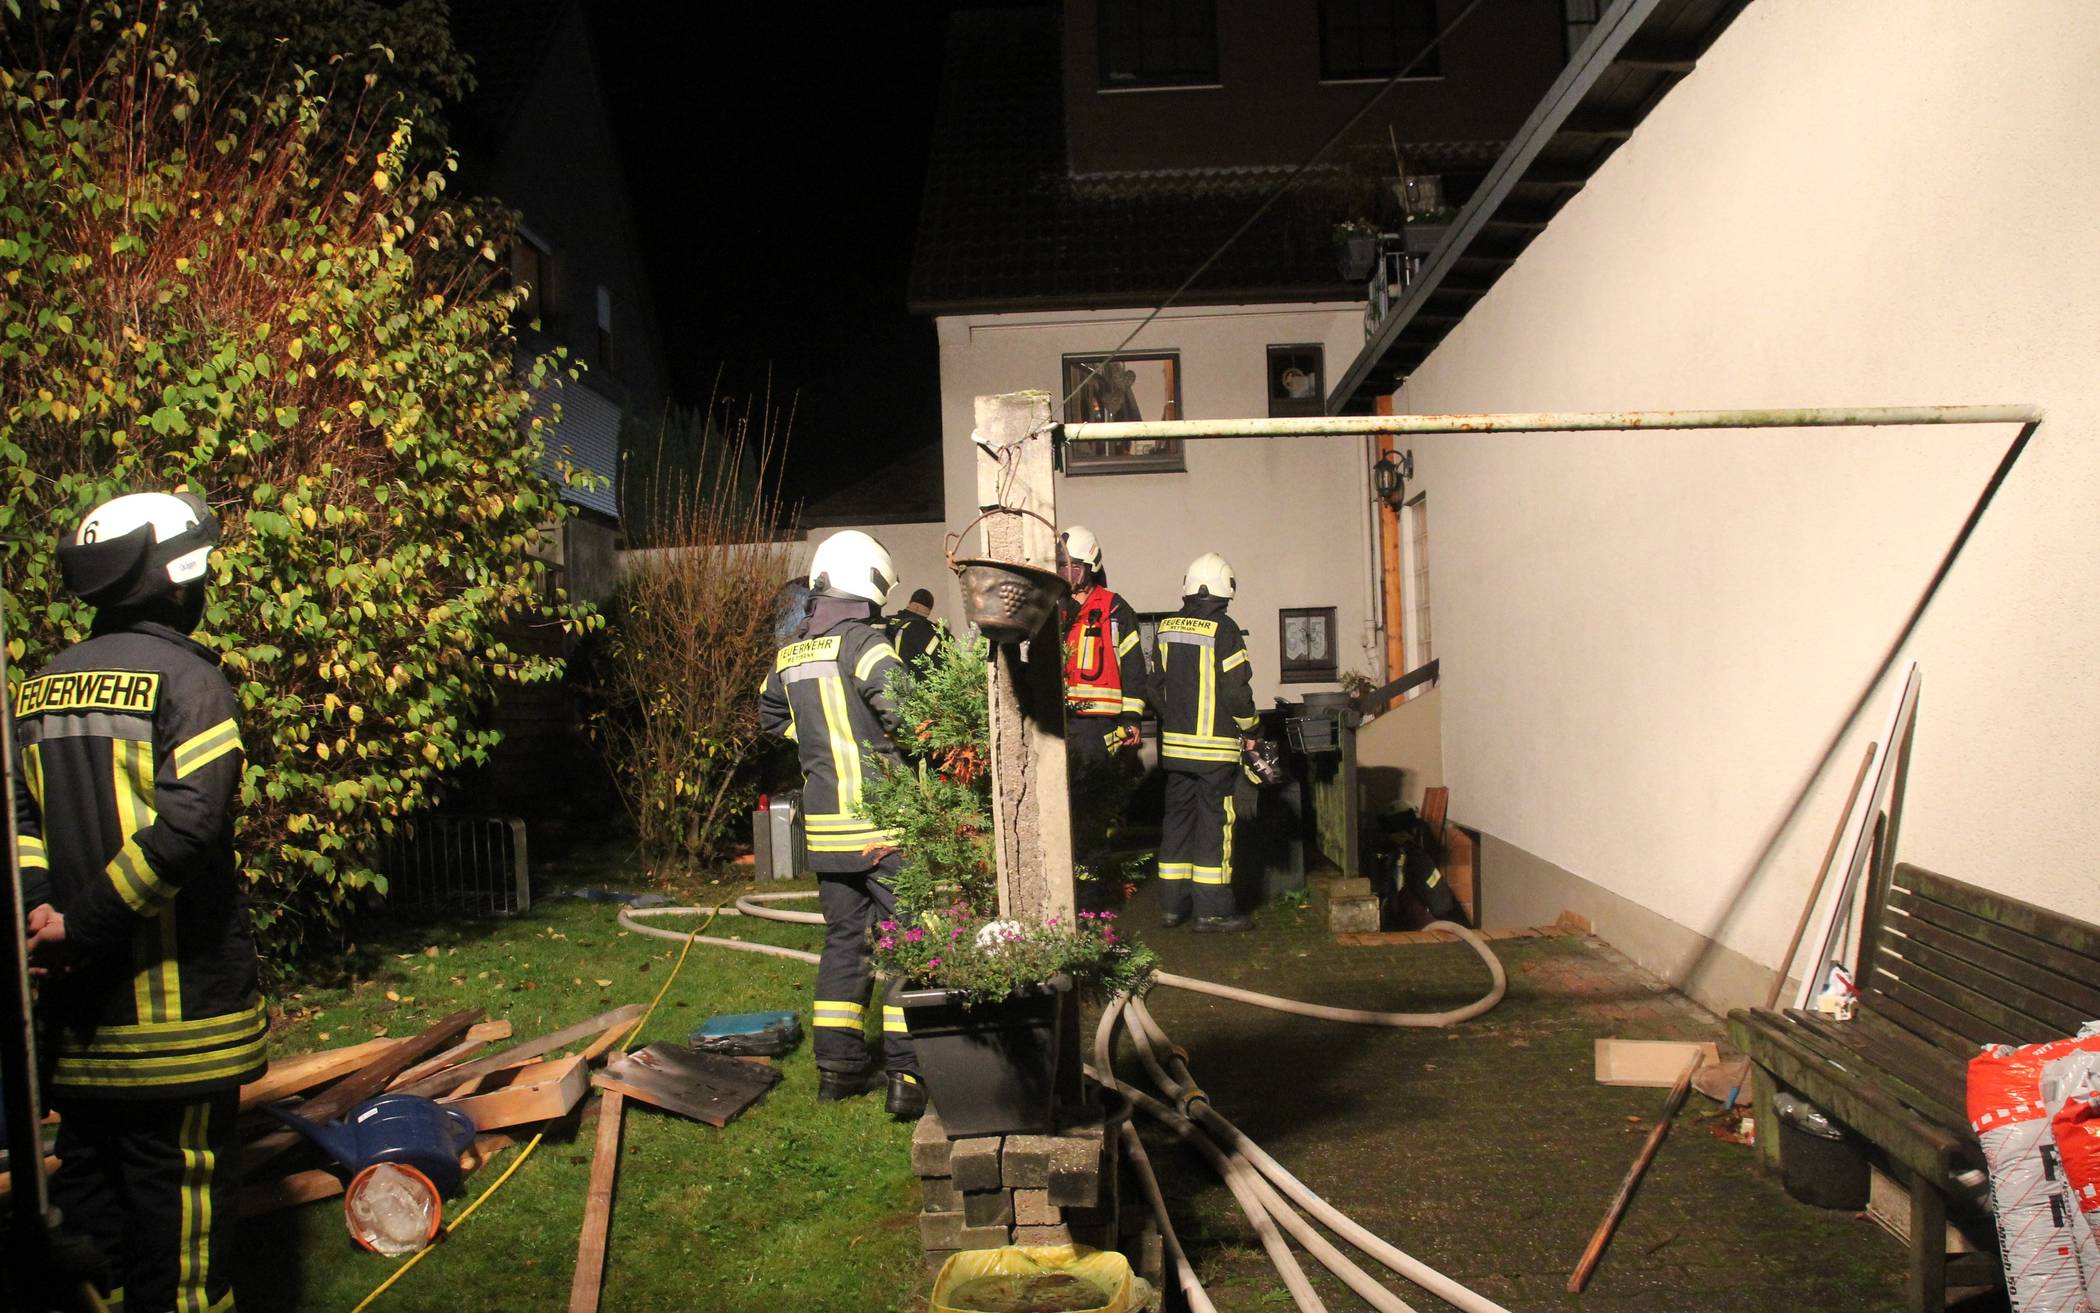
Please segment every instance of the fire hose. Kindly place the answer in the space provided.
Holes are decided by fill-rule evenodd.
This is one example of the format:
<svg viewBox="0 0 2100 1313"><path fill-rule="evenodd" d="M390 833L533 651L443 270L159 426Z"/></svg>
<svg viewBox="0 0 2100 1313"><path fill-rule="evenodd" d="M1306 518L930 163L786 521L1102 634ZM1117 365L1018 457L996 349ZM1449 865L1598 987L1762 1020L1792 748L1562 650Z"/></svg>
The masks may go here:
<svg viewBox="0 0 2100 1313"><path fill-rule="evenodd" d="M1299 1210L1373 1260L1465 1313L1509 1313L1502 1306L1455 1281L1379 1237L1321 1198L1215 1109L1189 1072L1186 1053L1168 1039L1142 999L1120 994L1105 1008L1095 1034L1094 1063L1085 1070L1095 1082L1122 1095L1209 1161L1239 1204L1301 1313L1325 1313L1325 1306L1285 1238L1286 1233L1379 1313L1415 1313L1412 1307L1329 1241ZM1313 1019L1396 1028L1441 1028L1472 1019L1497 1006L1507 990L1506 971L1484 940L1468 927L1439 921L1430 928L1453 934L1479 956L1493 978L1489 990L1475 1002L1442 1012L1400 1013L1314 1004L1165 972L1155 974L1156 984ZM746 894L730 908L672 907L621 910L619 923L636 934L815 962L816 953L733 938L693 935L643 924L645 917L736 915L801 924L822 924L822 914L778 909L769 904L816 896L808 891ZM1125 1122L1120 1136L1158 1226L1169 1263L1192 1313L1216 1313L1172 1225L1158 1181L1135 1127ZM1126 1025L1141 1063L1163 1099L1116 1078L1113 1062L1119 1022Z"/></svg>

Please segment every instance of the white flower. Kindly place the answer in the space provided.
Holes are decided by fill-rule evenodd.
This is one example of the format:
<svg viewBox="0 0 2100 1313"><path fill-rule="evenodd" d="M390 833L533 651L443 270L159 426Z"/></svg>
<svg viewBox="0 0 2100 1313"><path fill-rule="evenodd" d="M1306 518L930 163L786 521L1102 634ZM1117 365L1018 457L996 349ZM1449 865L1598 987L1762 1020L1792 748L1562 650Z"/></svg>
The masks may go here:
<svg viewBox="0 0 2100 1313"><path fill-rule="evenodd" d="M1021 923L1011 920L995 920L983 925L976 937L977 946L989 954L995 953L1005 944L1015 942L1024 937L1025 929Z"/></svg>

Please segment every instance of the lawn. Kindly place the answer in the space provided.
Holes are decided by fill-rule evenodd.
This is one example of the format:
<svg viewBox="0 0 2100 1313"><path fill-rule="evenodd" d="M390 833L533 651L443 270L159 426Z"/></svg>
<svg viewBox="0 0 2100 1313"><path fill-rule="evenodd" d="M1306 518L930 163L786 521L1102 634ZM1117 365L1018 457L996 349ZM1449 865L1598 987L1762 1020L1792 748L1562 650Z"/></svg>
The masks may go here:
<svg viewBox="0 0 2100 1313"><path fill-rule="evenodd" d="M720 1130L628 1103L602 1306L607 1310L809 1311L908 1309L919 1305L921 1288L907 1127L884 1116L879 1097L817 1105L808 1039L780 1064L786 1078L765 1100ZM450 1011L477 1006L525 1039L655 995L678 960L681 944L627 933L615 923L617 905L563 897L546 887L529 913L498 922L387 922L367 926L346 964L355 982L345 987L286 986L273 1001L287 1012L272 1051L280 1055L417 1031ZM461 1312L565 1308L589 1176L595 1123L573 1119L549 1128L544 1142L491 1200L371 1307ZM350 1312L399 1265L356 1248L346 1235L338 1199L251 1219L240 1232L238 1302L242 1309ZM809 964L702 946L695 946L638 1042L681 1039L711 1014L774 1008L808 1009L814 970ZM815 950L821 928L723 917L708 932ZM549 882L624 887L618 864L583 862L552 871ZM467 1197L479 1195L523 1150L513 1147L467 1181ZM690 890L676 900L724 904L749 887L722 883Z"/></svg>

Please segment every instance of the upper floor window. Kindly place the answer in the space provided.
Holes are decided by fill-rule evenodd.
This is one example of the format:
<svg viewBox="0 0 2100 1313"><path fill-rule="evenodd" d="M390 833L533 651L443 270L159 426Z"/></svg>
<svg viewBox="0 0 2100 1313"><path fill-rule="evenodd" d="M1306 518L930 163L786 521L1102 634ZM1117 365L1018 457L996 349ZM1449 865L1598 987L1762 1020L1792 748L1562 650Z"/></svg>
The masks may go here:
<svg viewBox="0 0 2100 1313"><path fill-rule="evenodd" d="M614 372L615 366L611 292L603 284L596 288L596 337L597 365L608 373Z"/></svg>
<svg viewBox="0 0 2100 1313"><path fill-rule="evenodd" d="M1101 85L1106 88L1202 84L1215 83L1218 75L1215 0L1099 0L1098 34Z"/></svg>
<svg viewBox="0 0 2100 1313"><path fill-rule="evenodd" d="M515 312L520 321L526 323L544 322L553 312L553 261L549 248L520 227L510 245L510 273L513 285L523 288L524 296Z"/></svg>
<svg viewBox="0 0 2100 1313"><path fill-rule="evenodd" d="M1065 422L1119 422L1182 419L1179 356L1174 351L1121 356L1083 355L1064 357ZM1182 471L1184 467L1181 439L1138 439L1069 442L1063 458L1067 474Z"/></svg>
<svg viewBox="0 0 2100 1313"><path fill-rule="evenodd" d="M1324 413L1324 390L1323 346L1315 344L1271 345L1267 348L1268 413L1272 417L1294 417L1319 416Z"/></svg>
<svg viewBox="0 0 2100 1313"><path fill-rule="evenodd" d="M1426 49L1438 33L1437 0L1320 0L1321 76L1325 80L1387 79L1407 68L1409 77L1441 77L1440 49Z"/></svg>

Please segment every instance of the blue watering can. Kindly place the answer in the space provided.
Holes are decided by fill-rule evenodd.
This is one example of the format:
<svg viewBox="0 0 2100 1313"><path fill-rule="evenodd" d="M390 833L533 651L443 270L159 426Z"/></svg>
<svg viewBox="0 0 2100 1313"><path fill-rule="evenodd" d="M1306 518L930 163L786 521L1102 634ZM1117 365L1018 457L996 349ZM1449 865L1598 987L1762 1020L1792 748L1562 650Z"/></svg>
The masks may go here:
<svg viewBox="0 0 2100 1313"><path fill-rule="evenodd" d="M394 1094L378 1096L352 1109L343 1122L319 1123L274 1105L268 1111L313 1141L355 1175L376 1163L397 1163L417 1169L447 1198L459 1193L463 1179L459 1159L476 1137L476 1126L466 1113L419 1096Z"/></svg>

